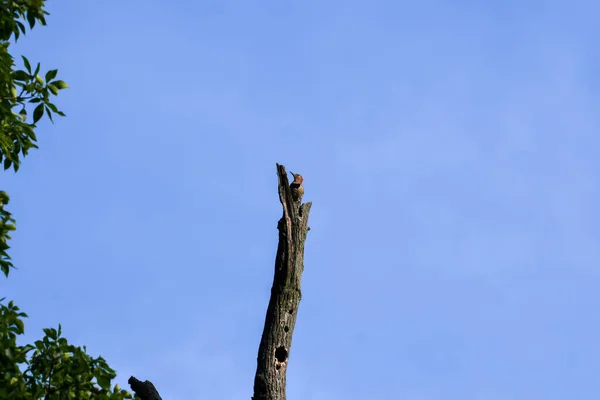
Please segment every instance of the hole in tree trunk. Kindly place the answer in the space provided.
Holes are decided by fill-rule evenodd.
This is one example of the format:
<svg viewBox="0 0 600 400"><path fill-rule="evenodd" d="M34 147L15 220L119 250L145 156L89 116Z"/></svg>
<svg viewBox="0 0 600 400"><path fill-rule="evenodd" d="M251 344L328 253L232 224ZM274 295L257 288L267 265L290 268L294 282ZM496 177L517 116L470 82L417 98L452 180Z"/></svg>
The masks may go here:
<svg viewBox="0 0 600 400"><path fill-rule="evenodd" d="M280 346L282 347L278 347L275 352L275 356L277 360L279 363L283 363L286 362L288 355L288 351L284 348L286 347Z"/></svg>

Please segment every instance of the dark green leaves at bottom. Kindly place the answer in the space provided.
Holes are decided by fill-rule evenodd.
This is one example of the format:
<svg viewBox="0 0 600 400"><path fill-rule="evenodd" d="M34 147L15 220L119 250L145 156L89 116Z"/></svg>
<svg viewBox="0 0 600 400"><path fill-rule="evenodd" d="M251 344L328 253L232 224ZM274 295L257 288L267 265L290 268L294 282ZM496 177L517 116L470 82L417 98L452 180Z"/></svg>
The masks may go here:
<svg viewBox="0 0 600 400"><path fill-rule="evenodd" d="M0 400L60 400L64 399L117 400L132 399L133 397L129 392L111 384L116 375L115 371L110 368L102 357L95 358L87 354L86 348L69 344L67 340L61 336L62 327L44 329L45 335L42 339L36 341L35 345L17 346L17 336L22 334L23 330L22 318L26 317L13 302L4 305L0 299L0 362Z"/></svg>

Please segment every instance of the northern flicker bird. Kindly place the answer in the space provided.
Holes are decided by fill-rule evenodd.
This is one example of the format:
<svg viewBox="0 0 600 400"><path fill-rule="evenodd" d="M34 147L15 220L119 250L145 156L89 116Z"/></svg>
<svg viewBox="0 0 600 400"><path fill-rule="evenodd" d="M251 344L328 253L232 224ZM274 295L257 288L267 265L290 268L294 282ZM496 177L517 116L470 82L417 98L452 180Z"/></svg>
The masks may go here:
<svg viewBox="0 0 600 400"><path fill-rule="evenodd" d="M301 202L304 193L304 189L302 185L304 179L303 178L300 174L295 174L291 172L290 172L293 176L294 177L294 181L290 184L291 191L294 202Z"/></svg>

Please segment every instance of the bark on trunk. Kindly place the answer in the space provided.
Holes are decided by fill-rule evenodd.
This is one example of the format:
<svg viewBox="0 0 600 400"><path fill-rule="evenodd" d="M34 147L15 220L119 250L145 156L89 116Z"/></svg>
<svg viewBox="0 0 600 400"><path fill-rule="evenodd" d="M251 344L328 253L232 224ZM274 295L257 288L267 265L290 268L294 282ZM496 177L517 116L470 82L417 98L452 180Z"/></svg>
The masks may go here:
<svg viewBox="0 0 600 400"><path fill-rule="evenodd" d="M283 208L283 215L278 223L279 241L275 263L274 279L263 332L258 353L253 400L286 400L286 374L292 340L301 294L301 277L303 270L304 246L308 230L308 218L312 202L301 204L293 201L285 166L277 164L278 186L279 197ZM134 392L143 400L161 400L159 393L151 382L147 380L143 382L131 376L128 382Z"/></svg>
<svg viewBox="0 0 600 400"><path fill-rule="evenodd" d="M293 335L301 294L301 278L304 267L303 263L305 242L308 230L308 218L312 203L299 204L293 201L285 166L277 164L278 186L279 197L283 208L283 215L278 223L279 241L275 263L274 279L263 332L258 353L253 400L286 400L286 375Z"/></svg>

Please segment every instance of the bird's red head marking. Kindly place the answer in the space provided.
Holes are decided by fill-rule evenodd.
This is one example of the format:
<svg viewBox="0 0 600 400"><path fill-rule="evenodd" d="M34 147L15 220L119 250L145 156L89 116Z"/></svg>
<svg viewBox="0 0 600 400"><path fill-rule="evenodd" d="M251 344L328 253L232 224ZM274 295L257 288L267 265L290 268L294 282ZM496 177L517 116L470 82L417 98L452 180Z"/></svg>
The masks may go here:
<svg viewBox="0 0 600 400"><path fill-rule="evenodd" d="M294 179L293 183L297 183L299 184L303 183L304 179L300 174L294 174L293 172L289 172L293 175Z"/></svg>

